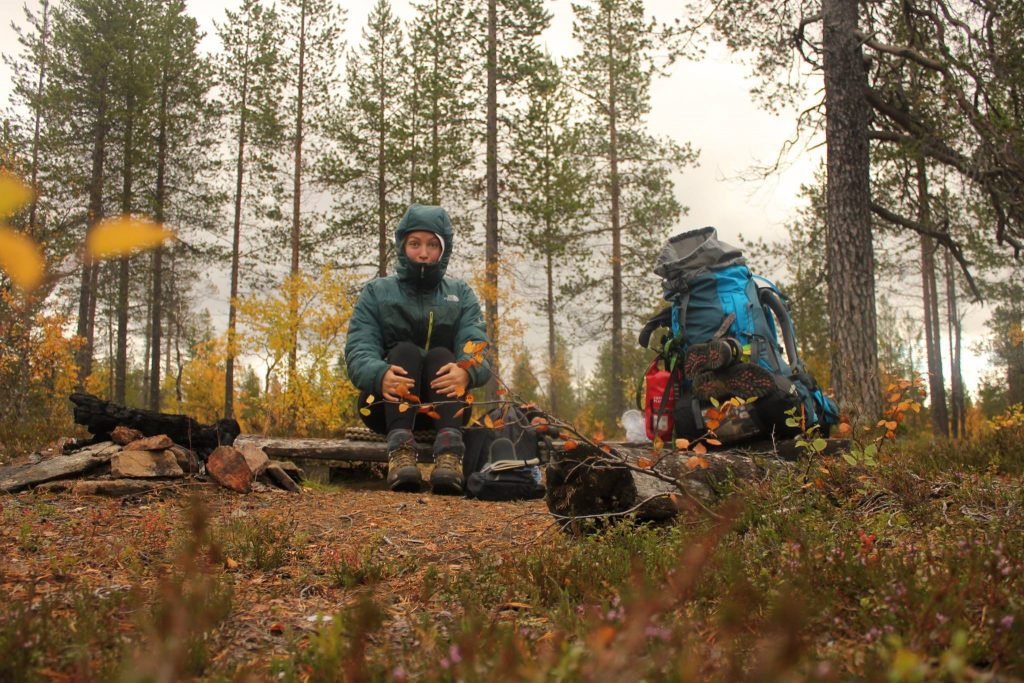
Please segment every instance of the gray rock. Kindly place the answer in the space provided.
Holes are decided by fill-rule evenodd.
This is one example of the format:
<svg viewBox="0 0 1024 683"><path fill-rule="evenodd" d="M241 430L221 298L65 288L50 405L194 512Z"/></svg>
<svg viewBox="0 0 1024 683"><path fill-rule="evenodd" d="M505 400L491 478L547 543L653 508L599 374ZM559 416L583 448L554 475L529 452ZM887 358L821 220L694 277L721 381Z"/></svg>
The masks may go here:
<svg viewBox="0 0 1024 683"><path fill-rule="evenodd" d="M124 450L129 451L152 451L169 449L174 446L174 442L165 434L141 438L124 445Z"/></svg>
<svg viewBox="0 0 1024 683"><path fill-rule="evenodd" d="M143 479L152 478L179 478L184 476L184 472L178 464L174 454L168 450L152 451L131 451L125 450L113 456L111 460L111 473L114 478L139 478Z"/></svg>
<svg viewBox="0 0 1024 683"><path fill-rule="evenodd" d="M269 462L269 458L263 448L250 444L246 444L239 448L254 477L261 475L266 468Z"/></svg>
<svg viewBox="0 0 1024 683"><path fill-rule="evenodd" d="M200 462L195 452L182 446L176 444L167 449L173 453L179 466L187 474L197 474L200 470Z"/></svg>

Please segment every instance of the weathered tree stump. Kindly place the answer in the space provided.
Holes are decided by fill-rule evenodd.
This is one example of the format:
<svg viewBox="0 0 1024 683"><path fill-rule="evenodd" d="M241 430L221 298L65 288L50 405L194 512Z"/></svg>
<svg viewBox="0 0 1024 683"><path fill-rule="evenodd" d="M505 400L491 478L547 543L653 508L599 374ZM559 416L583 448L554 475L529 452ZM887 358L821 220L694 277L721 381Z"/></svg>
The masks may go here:
<svg viewBox="0 0 1024 683"><path fill-rule="evenodd" d="M186 447L197 453L203 459L219 445L231 445L240 432L238 422L232 419L221 420L213 425L203 425L189 416L163 413L142 409L130 408L110 402L89 394L75 392L69 398L75 404L73 421L86 427L93 436L92 442L109 440L114 429L121 425L137 430L145 436L167 435L173 442Z"/></svg>

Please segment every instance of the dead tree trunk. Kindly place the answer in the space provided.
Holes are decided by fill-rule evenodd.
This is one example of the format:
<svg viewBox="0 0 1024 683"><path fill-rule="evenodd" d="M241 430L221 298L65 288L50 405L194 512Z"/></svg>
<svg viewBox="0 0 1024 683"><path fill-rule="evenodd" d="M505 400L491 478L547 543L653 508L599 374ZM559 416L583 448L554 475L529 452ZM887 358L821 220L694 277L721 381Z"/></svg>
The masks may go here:
<svg viewBox="0 0 1024 683"><path fill-rule="evenodd" d="M231 445L240 432L239 424L234 420L223 419L212 425L202 425L189 416L170 414L141 409L128 408L85 393L72 393L70 399L74 405L74 422L83 425L94 435L92 442L109 441L112 430L120 425L139 430L146 436L167 435L173 441L194 451L203 458L220 445Z"/></svg>

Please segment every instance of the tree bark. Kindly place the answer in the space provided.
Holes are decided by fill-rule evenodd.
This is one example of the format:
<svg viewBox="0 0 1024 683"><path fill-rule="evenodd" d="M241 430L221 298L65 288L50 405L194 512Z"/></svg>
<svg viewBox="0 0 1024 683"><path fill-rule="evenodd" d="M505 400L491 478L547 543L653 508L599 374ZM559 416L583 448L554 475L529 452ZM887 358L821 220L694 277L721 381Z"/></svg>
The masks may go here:
<svg viewBox="0 0 1024 683"><path fill-rule="evenodd" d="M385 134L387 122L386 107L387 103L385 87L379 87L378 92L378 105L379 109L378 128L377 190L378 210L378 276L383 277L387 275L387 257L388 241L387 210L386 157L386 138ZM377 63L381 67L377 77L383 84L385 77L384 71L385 55L385 41L379 41L379 51Z"/></svg>
<svg viewBox="0 0 1024 683"><path fill-rule="evenodd" d="M856 35L858 24L858 3L854 0L823 0L822 6L827 159L827 204L830 332L833 339L831 355L833 384L843 410L856 420L865 421L875 419L882 412L877 357L877 322L875 304L874 264L870 204L868 131L868 107L865 97L867 80L861 45Z"/></svg>
<svg viewBox="0 0 1024 683"><path fill-rule="evenodd" d="M324 463L375 462L387 462L387 446L385 442L351 440L347 439L291 438L263 437L249 434L239 436L235 441L234 446L240 449L249 444L263 449L270 458ZM419 460L426 463L433 462L432 449L430 443L416 443Z"/></svg>
<svg viewBox="0 0 1024 683"><path fill-rule="evenodd" d="M933 435L944 438L949 436L949 421L945 393L939 316L938 311L938 295L935 264L935 243L930 237L924 235L920 236L923 301L926 349L928 372L930 413ZM931 226L930 198L928 192L926 162L920 158L917 163L918 195L918 219L921 225Z"/></svg>
<svg viewBox="0 0 1024 683"><path fill-rule="evenodd" d="M163 246L159 244L153 252L152 261L152 300L150 342L151 346L148 393L146 404L150 410L160 411L160 360L162 340L163 290L162 272L163 266ZM161 82L160 97L159 126L157 142L157 175L156 179L154 217L157 223L164 224L166 207L166 172L168 148L167 124L168 120L168 75L164 72Z"/></svg>
<svg viewBox="0 0 1024 683"><path fill-rule="evenodd" d="M116 359L114 375L115 381L113 399L116 403L125 404L126 391L128 319L130 266L128 257L121 257L118 262L117 334ZM126 217L132 213L133 203L133 158L134 150L135 96L129 91L125 102L126 116L124 146L123 175L121 211Z"/></svg>
<svg viewBox="0 0 1024 683"><path fill-rule="evenodd" d="M240 432L238 424L235 420L221 420L213 425L204 425L187 416L130 408L83 393L74 393L69 397L74 405L74 420L76 424L84 425L93 436L93 440L97 442L109 440L110 433L120 424L140 431L146 436L167 435L173 441L194 451L203 458L220 445L231 445Z"/></svg>
<svg viewBox="0 0 1024 683"><path fill-rule="evenodd" d="M35 237L38 224L39 189L38 185L39 157L43 108L42 100L45 90L45 83L48 58L49 20L49 0L42 0L42 7L43 14L40 41L40 55L39 72L34 107L34 124L31 160L31 178L32 196L29 213L29 234Z"/></svg>
<svg viewBox="0 0 1024 683"><path fill-rule="evenodd" d="M612 301L610 379L610 409L613 420L618 420L624 411L625 401L622 378L623 372L623 338L622 243L620 208L621 191L619 171L618 128L617 112L618 96L615 63L615 33L612 21L612 10L610 6L606 9L607 23L608 75L608 119L610 211L612 246L611 265L611 297Z"/></svg>
<svg viewBox="0 0 1024 683"><path fill-rule="evenodd" d="M549 412L556 415L560 413L557 398L555 370L557 359L554 295L554 257L549 249L546 255L546 281L548 340L548 384Z"/></svg>
<svg viewBox="0 0 1024 683"><path fill-rule="evenodd" d="M234 390L234 377L237 316L237 309L236 305L239 289L241 219L244 175L244 160L246 141L249 71L248 46L248 39L246 45L246 52L243 65L242 85L240 94L239 125L237 143L233 224L232 231L232 247L228 320L225 384L224 389L225 400L224 419L234 418L233 400Z"/></svg>
<svg viewBox="0 0 1024 683"><path fill-rule="evenodd" d="M497 116L497 0L488 0L487 39L487 57L486 168L485 282L485 314L487 332L494 350L500 347L498 273L499 228L498 219ZM496 374L500 371L498 353L491 355L492 368Z"/></svg>
<svg viewBox="0 0 1024 683"><path fill-rule="evenodd" d="M954 266L951 255L946 251L945 256L947 307L947 312L951 365L951 435L955 438L961 438L965 437L966 419L966 402L962 377L961 364L962 336L961 322L958 310Z"/></svg>
<svg viewBox="0 0 1024 683"><path fill-rule="evenodd" d="M93 139L91 159L92 164L89 185L86 234L87 236L103 218L103 194L106 140L109 124L107 120L107 100L108 78L105 72L99 77L99 87L97 109L93 126ZM78 388L84 387L86 378L91 375L94 343L97 266L86 253L83 257L81 283L79 293L77 335L83 342L77 353L78 379Z"/></svg>
<svg viewBox="0 0 1024 683"><path fill-rule="evenodd" d="M306 1L302 0L300 11L300 19L298 45L298 71L294 149L293 210L291 233L291 266L290 273L293 280L297 279L300 273L300 242L302 158L304 118L306 31ZM297 351L298 337L297 322L299 305L297 295L297 290L292 287L289 304L291 324L287 372L289 392L295 392L297 388ZM289 422L294 425L295 417L293 407L289 411Z"/></svg>

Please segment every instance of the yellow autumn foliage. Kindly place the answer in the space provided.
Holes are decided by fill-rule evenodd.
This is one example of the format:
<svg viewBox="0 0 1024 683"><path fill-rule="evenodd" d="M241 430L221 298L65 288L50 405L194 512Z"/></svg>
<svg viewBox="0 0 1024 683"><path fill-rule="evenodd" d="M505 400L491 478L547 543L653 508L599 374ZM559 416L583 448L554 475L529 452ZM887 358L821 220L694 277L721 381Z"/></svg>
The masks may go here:
<svg viewBox="0 0 1024 683"><path fill-rule="evenodd" d="M344 337L358 291L358 280L334 269L325 268L314 276L303 275L286 278L279 289L266 295L243 298L237 302L240 333L237 342L239 355L259 358L255 365L265 367L264 391L260 397L263 419L259 430L268 433L287 433L297 435L324 435L334 433L354 423L357 391L347 379L343 361ZM288 357L294 346L297 339L295 376L288 378Z"/></svg>
<svg viewBox="0 0 1024 683"><path fill-rule="evenodd" d="M204 424L213 424L224 416L224 391L226 371L224 360L226 353L226 339L222 336L197 344L192 350L192 358L183 365L181 373L181 402L178 406L178 411L190 416ZM239 399L235 399L235 414L240 416L246 413L247 406ZM239 417L240 425L243 431L251 431L254 427ZM245 371L244 366L236 363L236 376L242 376ZM173 383L173 378L164 378L168 384Z"/></svg>
<svg viewBox="0 0 1024 683"><path fill-rule="evenodd" d="M78 341L64 332L67 321L64 316L31 311L32 304L14 291L0 291L0 397L0 443L12 453L37 447L71 432L71 412L66 398L75 386L77 371L74 356Z"/></svg>

